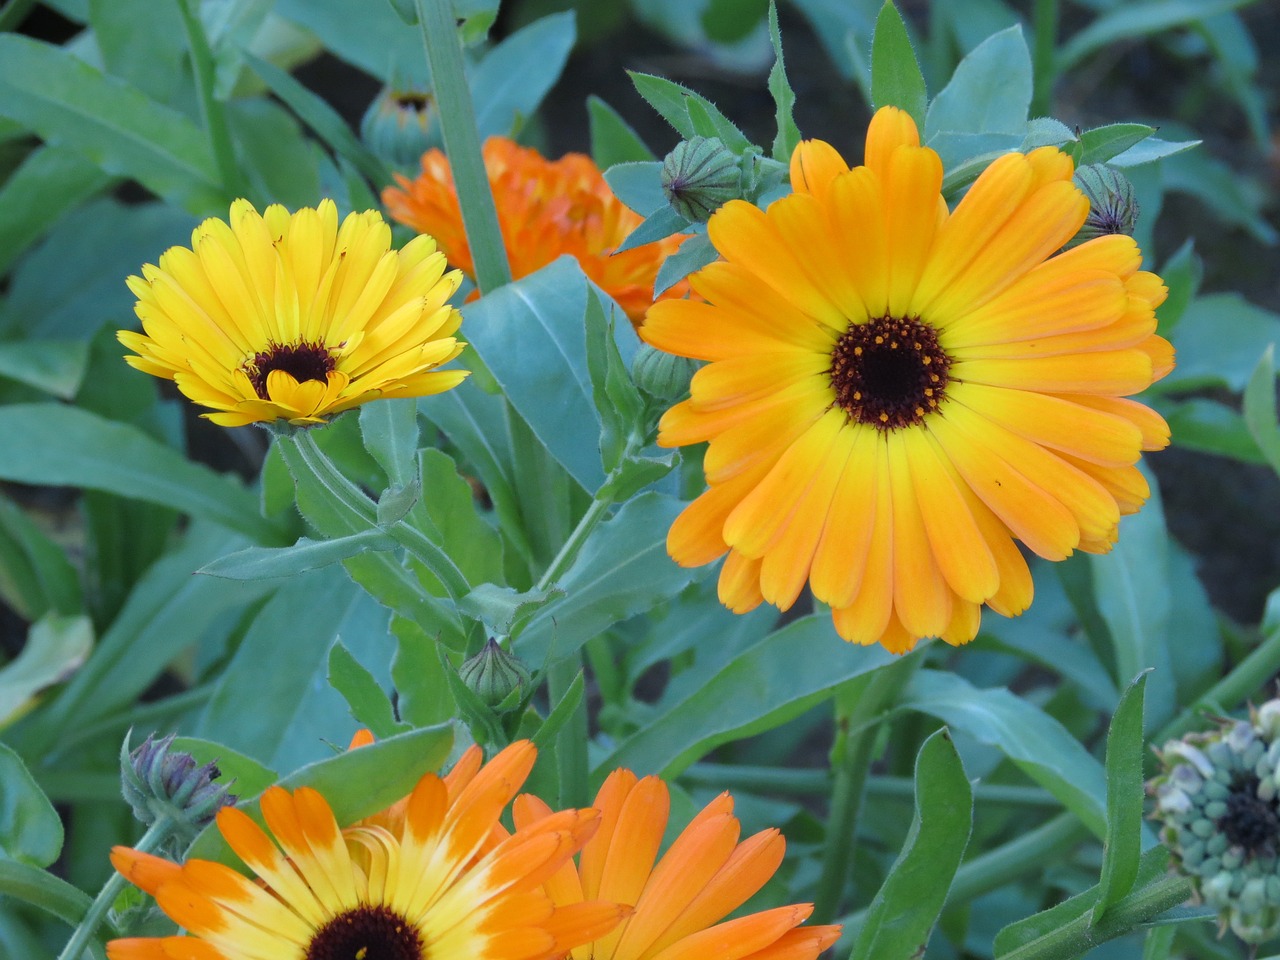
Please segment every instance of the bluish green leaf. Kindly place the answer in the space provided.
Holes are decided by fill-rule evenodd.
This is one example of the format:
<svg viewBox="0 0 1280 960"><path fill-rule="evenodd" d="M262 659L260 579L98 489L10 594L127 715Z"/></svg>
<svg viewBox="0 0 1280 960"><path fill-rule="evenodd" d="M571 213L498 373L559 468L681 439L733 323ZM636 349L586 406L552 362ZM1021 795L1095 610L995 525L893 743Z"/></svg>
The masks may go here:
<svg viewBox="0 0 1280 960"><path fill-rule="evenodd" d="M390 698L370 672L362 666L341 642L337 640L330 649L328 660L328 682L346 701L353 719L362 727L369 729L378 739L385 739L410 728L397 720Z"/></svg>
<svg viewBox="0 0 1280 960"><path fill-rule="evenodd" d="M0 792L0 850L6 858L37 867L48 867L59 857L63 843L63 829L61 818L29 772L19 755L7 745L0 743L0 782L4 787Z"/></svg>
<svg viewBox="0 0 1280 960"><path fill-rule="evenodd" d="M174 200L196 213L213 211L227 204L203 133L183 115L149 99L126 82L100 73L64 50L20 35L8 33L0 35L0 114L22 123L50 143L76 149L108 174L134 178L159 195Z"/></svg>
<svg viewBox="0 0 1280 960"><path fill-rule="evenodd" d="M220 774L217 782L228 786L231 793L238 799L257 795L279 779L278 773L248 756L217 742L194 737L174 737L172 749L190 753L200 765L212 763L218 767Z"/></svg>
<svg viewBox="0 0 1280 960"><path fill-rule="evenodd" d="M1216 293L1195 298L1187 307L1171 338L1178 355L1178 367L1158 386L1161 391L1200 389L1204 387L1223 386L1235 392L1243 392L1257 364L1258 358L1268 345L1280 341L1280 316L1248 302L1237 293Z"/></svg>
<svg viewBox="0 0 1280 960"><path fill-rule="evenodd" d="M872 99L874 108L890 105L903 109L912 117L918 128L923 129L928 102L925 82L904 22L892 0L886 0L877 18L872 47Z"/></svg>
<svg viewBox="0 0 1280 960"><path fill-rule="evenodd" d="M1211 17L1246 5L1252 0L1149 0L1143 2L1118 5L1098 17L1064 44L1057 53L1056 60L1058 71L1065 73L1085 58L1100 50L1127 39L1154 35L1159 32Z"/></svg>
<svg viewBox="0 0 1280 960"><path fill-rule="evenodd" d="M770 0L768 11L769 34L774 54L774 61L768 77L768 86L775 105L776 132L771 152L774 159L787 164L795 148L801 140L801 135L793 115L795 96L787 77L777 14L776 2Z"/></svg>
<svg viewBox="0 0 1280 960"><path fill-rule="evenodd" d="M640 421L645 404L616 345L615 330L617 315L607 317L595 290L589 292L584 322L586 333L588 371L591 380L593 401L601 426L599 441L603 469L608 476L620 465L629 437L637 435L642 428Z"/></svg>
<svg viewBox="0 0 1280 960"><path fill-rule="evenodd" d="M1107 739L1105 768L1107 779L1107 828L1098 897L1092 917L1095 924L1103 919L1107 910L1131 891L1137 878L1142 845L1144 728L1143 711L1145 687L1148 674L1144 671L1131 684L1125 692L1111 721Z"/></svg>
<svg viewBox="0 0 1280 960"><path fill-rule="evenodd" d="M658 161L645 162L628 162L615 165L605 171L604 177L614 194L628 207L643 217L647 217L667 206L668 202L661 188L661 175L662 163Z"/></svg>
<svg viewBox="0 0 1280 960"><path fill-rule="evenodd" d="M740 153L752 145L743 133L711 102L691 89L667 79L634 71L626 71L640 95L686 139L696 136L718 138L731 152Z"/></svg>
<svg viewBox="0 0 1280 960"><path fill-rule="evenodd" d="M616 252L622 252L660 240L689 229L690 223L670 205L664 205L651 214L629 234L618 247Z"/></svg>
<svg viewBox="0 0 1280 960"><path fill-rule="evenodd" d="M587 98L591 141L591 156L599 168L603 170L620 163L655 161L656 157L630 125L606 102L593 94Z"/></svg>
<svg viewBox="0 0 1280 960"><path fill-rule="evenodd" d="M323 795L339 824L344 826L381 811L409 794L424 774L438 770L448 756L453 739L452 726L440 725L411 731L309 764L280 780L280 786L291 791L307 785ZM210 825L188 847L186 857L233 863L234 856L214 825ZM262 823L257 797L243 799L237 806Z"/></svg>
<svg viewBox="0 0 1280 960"><path fill-rule="evenodd" d="M654 292L655 299L691 274L717 259L719 255L706 234L700 233L692 236L684 241L676 252L665 259L657 274Z"/></svg>
<svg viewBox="0 0 1280 960"><path fill-rule="evenodd" d="M1079 165L1105 163L1156 133L1156 128L1139 123L1114 123L1085 131L1079 135L1083 150Z"/></svg>
<svg viewBox="0 0 1280 960"><path fill-rule="evenodd" d="M536 668L574 653L589 639L615 623L648 610L672 596L698 575L693 571L677 566L666 553L666 533L682 505L668 497L647 492L625 503L614 517L599 525L587 539L574 563L556 584L567 593L564 599L539 611L520 636L515 651Z"/></svg>
<svg viewBox="0 0 1280 960"><path fill-rule="evenodd" d="M1181 154L1199 145L1203 141L1193 140L1171 142L1152 136L1146 138L1123 152L1112 157L1109 162L1114 166L1124 168L1134 167Z"/></svg>
<svg viewBox="0 0 1280 960"><path fill-rule="evenodd" d="M566 11L542 18L512 34L492 49L473 72L470 85L476 110L476 125L482 139L492 135L509 136L536 111L543 98L560 76L576 38L574 12Z"/></svg>
<svg viewBox="0 0 1280 960"><path fill-rule="evenodd" d="M1162 335L1169 337L1199 289L1204 270L1202 260L1195 251L1193 239L1188 239L1162 266L1159 273L1168 289L1166 301L1157 308L1158 330Z"/></svg>
<svg viewBox="0 0 1280 960"><path fill-rule="evenodd" d="M58 218L108 186L112 178L79 153L66 147L41 146L31 151L0 187L0 274L4 274L17 257L48 230Z"/></svg>
<svg viewBox="0 0 1280 960"><path fill-rule="evenodd" d="M73 486L103 491L172 508L244 533L260 542L276 542L282 533L258 514L256 498L235 481L216 474L131 426L110 421L78 408L56 404L17 404L0 408L0 449L23 451L23 456L0 458L0 479L36 485Z"/></svg>
<svg viewBox="0 0 1280 960"><path fill-rule="evenodd" d="M504 637L518 632L526 621L544 606L564 596L564 591L558 588L521 592L509 587L503 587L490 583L482 583L471 591L459 604L460 609L466 614L483 622L491 636Z"/></svg>
<svg viewBox="0 0 1280 960"><path fill-rule="evenodd" d="M1024 134L1032 92L1032 68L1031 59L1020 27L1014 26L991 36L966 56L957 67L949 83L936 95L927 112L923 139L930 143L939 133Z"/></svg>
<svg viewBox="0 0 1280 960"><path fill-rule="evenodd" d="M1105 836L1105 779L1102 767L1061 724L1025 700L1004 689L977 689L959 676L935 670L922 670L911 680L903 706L938 718L956 731L961 731L998 749L1032 779L1051 792L1097 836Z"/></svg>
<svg viewBox="0 0 1280 960"><path fill-rule="evenodd" d="M851 954L851 960L885 960L921 956L943 906L954 874L966 849L972 827L972 790L949 733L944 729L934 733L922 744L915 766L916 806L911 828L898 857L869 908Z"/></svg>
<svg viewBox="0 0 1280 960"><path fill-rule="evenodd" d="M66 680L82 665L92 649L94 634L92 622L85 615L67 616L50 612L31 625L26 641L17 657L0 668L0 727L6 726L32 706L37 695L46 688Z"/></svg>
<svg viewBox="0 0 1280 960"><path fill-rule="evenodd" d="M796 621L772 633L750 647L682 699L648 722L593 766L599 777L619 766L673 777L720 745L774 728L829 698L843 682L889 663L893 657L880 647L860 648L836 642L828 615L813 615Z"/></svg>
<svg viewBox="0 0 1280 960"><path fill-rule="evenodd" d="M197 573L233 580L257 580L290 577L336 563L370 550L380 551L395 549L395 541L381 529L370 529L357 534L318 541L302 537L293 546L277 548L251 547L219 558L199 569Z"/></svg>
<svg viewBox="0 0 1280 960"><path fill-rule="evenodd" d="M1280 234L1267 218L1265 212L1265 189L1252 178L1206 151L1192 151L1173 156L1161 164L1160 173L1165 190L1189 194L1199 199L1223 222L1244 228L1259 242L1270 246L1280 242ZM1117 163L1125 158L1127 154L1117 159Z"/></svg>
<svg viewBox="0 0 1280 960"><path fill-rule="evenodd" d="M1073 157L1074 161L1078 164L1082 153L1082 145L1075 132L1061 121L1048 117L1036 117L1029 120L1019 152L1027 152L1042 146L1056 146Z"/></svg>
<svg viewBox="0 0 1280 960"><path fill-rule="evenodd" d="M423 53L423 42L419 28L406 25L387 2L361 3L357 29L353 29L351 0L278 0L274 9L275 14L304 28L316 36L325 50L387 83L395 76L402 82L428 87L430 79Z"/></svg>
<svg viewBox="0 0 1280 960"><path fill-rule="evenodd" d="M25 620L35 621L50 611L68 615L80 612L83 606L79 577L63 549L51 539L20 509L5 498L0 497L0 598Z"/></svg>
<svg viewBox="0 0 1280 960"><path fill-rule="evenodd" d="M1277 416L1276 370L1274 363L1275 345L1271 343L1263 353L1245 389L1243 401L1243 414L1250 433L1268 463L1276 473L1280 475L1280 423Z"/></svg>
<svg viewBox="0 0 1280 960"><path fill-rule="evenodd" d="M182 19L175 3L156 4L148 0L88 0L89 21L105 71L126 81L149 97L161 103L178 105L182 94L190 95L193 86L186 65L187 42Z"/></svg>

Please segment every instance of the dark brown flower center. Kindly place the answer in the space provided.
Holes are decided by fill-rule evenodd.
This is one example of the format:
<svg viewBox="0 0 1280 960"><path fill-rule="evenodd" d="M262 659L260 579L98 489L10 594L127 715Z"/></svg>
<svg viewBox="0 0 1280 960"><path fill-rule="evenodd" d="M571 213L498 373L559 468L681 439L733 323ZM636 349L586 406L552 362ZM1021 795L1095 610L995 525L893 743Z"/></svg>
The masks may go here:
<svg viewBox="0 0 1280 960"><path fill-rule="evenodd" d="M334 918L317 931L306 948L305 960L425 960L424 944L417 928L398 913L383 905L361 905Z"/></svg>
<svg viewBox="0 0 1280 960"><path fill-rule="evenodd" d="M911 426L936 409L943 400L951 361L940 345L934 328L914 318L899 318L886 316L851 325L835 344L829 375L836 394L836 402L853 420L887 430Z"/></svg>
<svg viewBox="0 0 1280 960"><path fill-rule="evenodd" d="M290 344L270 344L267 349L256 354L245 366L245 370L259 398L268 400L267 380L269 373L275 370L282 370L290 374L300 383L310 380L326 381L328 372L334 369L335 361L328 349L321 343L302 342Z"/></svg>
<svg viewBox="0 0 1280 960"><path fill-rule="evenodd" d="M1280 822L1275 803L1264 800L1257 793L1259 782L1257 776L1249 776L1234 785L1226 800L1227 812L1219 820L1217 826L1231 844L1242 847L1249 856L1276 853L1276 840L1280 835Z"/></svg>

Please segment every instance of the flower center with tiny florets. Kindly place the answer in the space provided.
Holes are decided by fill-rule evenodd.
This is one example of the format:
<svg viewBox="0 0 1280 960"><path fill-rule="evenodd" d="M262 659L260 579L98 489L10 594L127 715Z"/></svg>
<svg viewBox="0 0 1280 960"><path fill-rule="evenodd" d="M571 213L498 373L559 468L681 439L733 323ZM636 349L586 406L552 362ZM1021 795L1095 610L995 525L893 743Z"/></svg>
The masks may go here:
<svg viewBox="0 0 1280 960"><path fill-rule="evenodd" d="M422 940L416 927L399 914L384 905L362 905L336 916L317 931L306 947L305 960L423 960L425 954Z"/></svg>
<svg viewBox="0 0 1280 960"><path fill-rule="evenodd" d="M933 327L914 318L899 318L886 316L851 325L835 344L828 373L836 395L836 403L855 421L886 430L908 427L919 422L943 402L951 360L941 347Z"/></svg>
<svg viewBox="0 0 1280 960"><path fill-rule="evenodd" d="M1280 819L1277 815L1276 805L1257 796L1259 781L1256 776L1250 776L1234 784L1226 800L1227 812L1219 820L1217 826L1231 844L1242 847L1249 856L1275 853L1276 841L1280 834Z"/></svg>
<svg viewBox="0 0 1280 960"><path fill-rule="evenodd" d="M328 373L335 368L335 361L329 350L321 343L302 342L290 344L270 344L267 349L256 354L245 365L245 371L260 399L268 400L267 380L269 373L275 370L282 370L290 374L299 383L311 380L326 381Z"/></svg>

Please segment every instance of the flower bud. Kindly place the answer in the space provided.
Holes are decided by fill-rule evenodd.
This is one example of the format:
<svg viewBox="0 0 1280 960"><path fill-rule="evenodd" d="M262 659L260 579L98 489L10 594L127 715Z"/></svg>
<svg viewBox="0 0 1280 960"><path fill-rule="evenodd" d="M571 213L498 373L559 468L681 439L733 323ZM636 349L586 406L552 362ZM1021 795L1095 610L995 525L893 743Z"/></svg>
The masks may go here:
<svg viewBox="0 0 1280 960"><path fill-rule="evenodd" d="M213 820L218 810L235 803L238 797L228 792L228 785L213 783L222 775L215 762L199 766L191 754L170 749L175 738L171 735L157 741L150 735L144 743L130 753L127 737L121 749L122 791L136 818L148 826L161 817L167 817L177 825L177 833L191 837Z"/></svg>
<svg viewBox="0 0 1280 960"><path fill-rule="evenodd" d="M1112 234L1132 235L1139 212L1132 185L1123 174L1104 164L1091 164L1078 168L1074 176L1074 183L1084 192L1090 203L1090 210L1084 224L1067 246L1071 247L1101 236Z"/></svg>
<svg viewBox="0 0 1280 960"><path fill-rule="evenodd" d="M495 708L504 703L513 691L523 691L531 681L531 673L519 658L505 649L491 637L480 652L463 662L459 670L459 677L487 706Z"/></svg>
<svg viewBox="0 0 1280 960"><path fill-rule="evenodd" d="M717 208L727 201L741 196L741 175L737 156L723 145L719 139L695 136L678 144L664 159L661 176L662 189L671 206L689 222L706 222Z"/></svg>
<svg viewBox="0 0 1280 960"><path fill-rule="evenodd" d="M688 395L692 377L700 365L697 361L660 351L643 342L634 356L632 370L632 377L637 386L644 392L655 399L666 402L674 402L682 399Z"/></svg>
<svg viewBox="0 0 1280 960"><path fill-rule="evenodd" d="M437 112L434 97L428 92L402 85L385 87L370 105L361 121L360 130L362 140L376 155L394 167L407 168L416 166L422 154L427 150L441 145L442 139L436 116Z"/></svg>

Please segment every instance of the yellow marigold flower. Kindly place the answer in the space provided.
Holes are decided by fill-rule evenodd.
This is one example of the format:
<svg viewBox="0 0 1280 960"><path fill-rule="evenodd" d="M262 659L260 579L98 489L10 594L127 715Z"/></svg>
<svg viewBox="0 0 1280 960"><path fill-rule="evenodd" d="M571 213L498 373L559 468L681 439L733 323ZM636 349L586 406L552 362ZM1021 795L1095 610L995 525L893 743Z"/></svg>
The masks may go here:
<svg viewBox="0 0 1280 960"><path fill-rule="evenodd" d="M941 197L942 165L904 111L883 107L870 122L865 165L851 169L832 147L818 140L799 144L790 162L793 193L762 211L740 200L724 205L709 221L709 236L723 258L692 276L692 288L708 302L668 301L653 306L639 332L653 347L710 362L693 377L690 397L664 414L658 442L669 447L709 441L704 465L709 489L685 510L669 531L668 551L682 565L701 565L728 553L718 582L721 602L741 613L766 600L786 610L806 585L833 609L835 628L844 639L903 652L928 635L957 645L975 637L983 603L1006 617L1022 613L1032 600L1032 580L1016 540L1046 560L1111 549L1121 515L1136 512L1150 491L1136 464L1142 451L1166 447L1169 428L1158 414L1127 398L1170 372L1173 349L1156 331L1155 309L1168 293L1158 275L1140 270L1141 252L1127 235L1104 236L1057 254L1089 214L1089 202L1072 182L1072 160L1054 147L998 158L950 212Z"/></svg>
<svg viewBox="0 0 1280 960"><path fill-rule="evenodd" d="M408 798L382 814L340 830L325 799L316 790L271 788L262 796L261 807L270 835L235 807L221 810L216 823L230 846L257 876L249 878L219 863L191 859L181 865L121 846L113 850L112 863L132 882L155 897L160 908L191 936L121 939L108 943L109 960L373 960L556 960L581 943L608 932L628 910L609 902L556 906L541 887L599 827L595 810L567 810L505 838L498 818L530 772L536 753L531 743L524 741L509 746L481 768L479 749L473 747L446 777L426 774Z"/></svg>
<svg viewBox="0 0 1280 960"><path fill-rule="evenodd" d="M812 911L812 904L789 905L720 922L762 888L781 864L786 844L778 829L765 830L739 843L740 823L732 814L734 801L726 792L715 799L694 818L654 866L668 820L669 796L665 783L653 775L638 780L630 770L617 769L607 778L593 804L601 814L600 828L583 847L578 865L566 864L546 882L546 890L560 907L600 898L634 906L634 912L615 929L570 951L571 960L813 960L838 938L840 926L800 926ZM539 799L522 794L512 807L517 828L526 829L545 823L553 814Z"/></svg>
<svg viewBox="0 0 1280 960"><path fill-rule="evenodd" d="M467 371L435 369L458 355L465 345L455 338L461 315L447 303L462 281L457 271L446 273L446 260L430 237L419 237L397 252L390 250L391 230L377 211L349 214L339 227L336 207L331 200L290 214L283 206L270 205L261 216L247 200L236 200L230 208L229 223L210 217L193 231L191 248L174 247L127 280L144 333L118 331L118 339L137 355L124 357L136 369L170 380L192 401L217 412L203 415L224 427L284 419L296 424L313 424L378 397L416 397L442 392L459 384Z"/></svg>
<svg viewBox="0 0 1280 960"><path fill-rule="evenodd" d="M680 246L684 236L672 237L616 254L612 253L643 220L616 198L593 161L587 155L571 153L553 162L505 137L489 137L483 148L484 160L513 277L519 280L567 253L577 259L585 274L617 301L636 324L652 303L655 278L663 261ZM450 263L474 278L474 265L465 233L449 161L441 151L432 149L421 156L422 173L413 181L397 173L398 187L388 187L381 196L393 219L437 238ZM680 284L663 294L666 298L684 296L688 285Z"/></svg>

